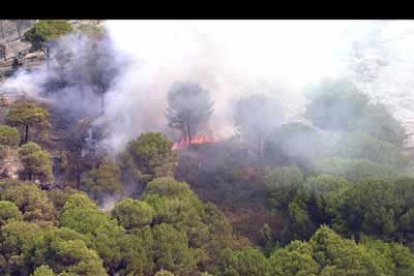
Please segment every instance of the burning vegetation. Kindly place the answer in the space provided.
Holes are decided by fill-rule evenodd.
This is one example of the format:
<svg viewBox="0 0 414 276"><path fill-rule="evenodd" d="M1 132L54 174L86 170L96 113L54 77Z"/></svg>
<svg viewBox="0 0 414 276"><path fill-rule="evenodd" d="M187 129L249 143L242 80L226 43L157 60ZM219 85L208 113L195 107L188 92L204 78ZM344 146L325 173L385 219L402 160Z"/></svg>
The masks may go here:
<svg viewBox="0 0 414 276"><path fill-rule="evenodd" d="M32 50L47 53L47 63L36 71L18 70L0 87L9 93L25 95L11 102L1 101L0 124L0 275L15 276L260 276L328 275L389 276L409 276L414 270L414 223L414 179L412 158L404 152L405 129L386 106L370 97L355 80L346 77L324 81L309 91L300 119L290 116L289 107L279 94L258 90L244 95L229 91L231 98L226 100L219 89L222 79L201 72L214 71L211 66L169 71L167 59L162 59L167 65L163 68L155 60L150 71L145 59L138 62L118 47L115 35L98 25L76 27L65 21L40 20L23 36L34 45ZM37 101L27 101L28 94ZM212 51L208 46L201 53Z"/></svg>
<svg viewBox="0 0 414 276"><path fill-rule="evenodd" d="M219 142L221 140L215 139L206 135L202 136L196 136L192 137L191 142L187 139L182 139L181 141L174 143L172 149L175 150L183 149L191 145L208 144Z"/></svg>

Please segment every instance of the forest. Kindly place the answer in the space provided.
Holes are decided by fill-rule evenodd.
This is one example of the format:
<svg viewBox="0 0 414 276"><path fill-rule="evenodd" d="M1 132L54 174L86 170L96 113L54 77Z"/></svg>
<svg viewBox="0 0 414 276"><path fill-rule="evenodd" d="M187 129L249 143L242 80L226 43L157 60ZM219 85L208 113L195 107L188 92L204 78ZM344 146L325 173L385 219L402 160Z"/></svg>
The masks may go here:
<svg viewBox="0 0 414 276"><path fill-rule="evenodd" d="M0 96L0 275L13 276L289 276L414 276L414 157L405 149L406 129L381 102L376 101L346 77L322 81L308 95L303 120L282 121L284 107L277 97L263 93L255 93L238 99L233 107L233 136L218 139L211 134L211 123L218 99L200 83L184 80L174 82L165 93L166 108L162 110L165 124L160 131L146 131L134 136L115 155L107 146L118 124L106 116L106 109L115 98L108 97L121 69L114 59L107 34L100 26L86 24L76 28L66 20L39 20L20 36L32 46L31 51L44 53L46 62L39 73L16 66L12 79L22 71L39 79L41 94L24 95L8 102L6 96ZM67 47L73 39L82 46L76 52ZM68 99L95 103L86 109Z"/></svg>

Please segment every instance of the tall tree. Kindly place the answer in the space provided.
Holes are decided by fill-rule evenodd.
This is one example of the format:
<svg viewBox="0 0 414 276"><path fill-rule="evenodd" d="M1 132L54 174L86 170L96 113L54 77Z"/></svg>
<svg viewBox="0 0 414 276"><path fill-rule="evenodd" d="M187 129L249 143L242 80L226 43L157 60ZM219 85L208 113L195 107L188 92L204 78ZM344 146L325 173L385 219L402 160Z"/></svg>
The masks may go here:
<svg viewBox="0 0 414 276"><path fill-rule="evenodd" d="M100 164L98 168L94 168L89 172L84 180L84 184L86 191L90 193L94 199L100 199L101 196L117 194L122 194L123 189L120 180L121 171L118 165L109 163L110 162L105 162Z"/></svg>
<svg viewBox="0 0 414 276"><path fill-rule="evenodd" d="M22 127L24 128L24 143L27 143L29 139L29 133L30 127L35 126L39 126L44 127L49 125L49 112L41 107L37 107L32 104L28 103L20 103L11 107L7 114L6 119L6 123L11 126Z"/></svg>
<svg viewBox="0 0 414 276"><path fill-rule="evenodd" d="M46 56L48 63L48 69L50 65L51 49L51 45L61 36L66 34L72 30L72 26L68 21L64 20L40 20L39 22L35 23L33 27L24 34L25 40L31 42L33 50L40 50L44 52Z"/></svg>
<svg viewBox="0 0 414 276"><path fill-rule="evenodd" d="M339 80L330 80L326 81L317 87L309 97L310 100L306 107L306 117L312 121L316 126L329 131L357 131L367 133L382 140L401 146L405 137L404 128L381 103L373 103L371 98L354 84L345 78Z"/></svg>
<svg viewBox="0 0 414 276"><path fill-rule="evenodd" d="M13 184L8 187L3 191L1 195L1 199L6 201L10 201L16 204L23 216L25 220L34 222L39 221L54 221L55 217L55 210L53 209L53 205L47 197L46 192L40 189L37 185L28 183L21 183L19 184Z"/></svg>
<svg viewBox="0 0 414 276"><path fill-rule="evenodd" d="M5 146L14 147L18 145L20 141L20 135L17 129L4 125L0 125L0 148L4 147Z"/></svg>
<svg viewBox="0 0 414 276"><path fill-rule="evenodd" d="M126 150L122 154L120 158L122 173L122 181L125 183L130 183L139 184L137 188L144 188L142 184L146 183L155 177L169 176L173 176L178 160L177 152L172 150L173 143L163 133L145 133L129 143Z"/></svg>
<svg viewBox="0 0 414 276"><path fill-rule="evenodd" d="M188 141L190 146L192 141L192 136L196 134L201 126L209 120L213 112L213 107L214 103L211 99L210 94L207 90L203 90L199 84L190 82L178 82L173 85L168 93L168 107L166 116L168 120L168 125L172 128L180 130L183 132L184 139Z"/></svg>
<svg viewBox="0 0 414 276"><path fill-rule="evenodd" d="M103 113L105 105L104 97L110 88L118 73L119 69L114 61L110 42L104 34L97 37L89 39L89 53L82 64L83 77L87 84L91 87L93 91L101 100L101 113Z"/></svg>
<svg viewBox="0 0 414 276"><path fill-rule="evenodd" d="M314 89L313 93L309 95L310 101L306 107L306 117L312 121L315 126L329 130L341 130L348 131L354 128L355 125L363 115L364 110L368 104L369 98L363 93L351 82L347 80L342 79L333 81L329 80L324 82Z"/></svg>
<svg viewBox="0 0 414 276"><path fill-rule="evenodd" d="M48 151L44 150L38 145L32 142L30 142L21 147L19 152L20 158L22 163L24 167L23 174L26 175L27 179L31 181L38 177L41 181L45 181L50 179L52 175L52 167L50 159L50 155Z"/></svg>

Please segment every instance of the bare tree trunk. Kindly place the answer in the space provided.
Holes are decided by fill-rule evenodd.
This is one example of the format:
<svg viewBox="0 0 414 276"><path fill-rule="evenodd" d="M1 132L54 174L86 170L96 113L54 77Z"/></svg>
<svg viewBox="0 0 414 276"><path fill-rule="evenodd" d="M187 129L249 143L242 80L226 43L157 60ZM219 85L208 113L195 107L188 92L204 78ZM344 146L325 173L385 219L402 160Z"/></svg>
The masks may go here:
<svg viewBox="0 0 414 276"><path fill-rule="evenodd" d="M47 63L47 68L49 72L50 70L50 48L49 46L45 46L46 48L45 47L44 52L46 57Z"/></svg>
<svg viewBox="0 0 414 276"><path fill-rule="evenodd" d="M187 128L188 142L191 147L192 142L192 138L190 124L188 119L187 122Z"/></svg>
<svg viewBox="0 0 414 276"><path fill-rule="evenodd" d="M29 142L28 141L29 131L29 126L28 123L25 127L25 143Z"/></svg>

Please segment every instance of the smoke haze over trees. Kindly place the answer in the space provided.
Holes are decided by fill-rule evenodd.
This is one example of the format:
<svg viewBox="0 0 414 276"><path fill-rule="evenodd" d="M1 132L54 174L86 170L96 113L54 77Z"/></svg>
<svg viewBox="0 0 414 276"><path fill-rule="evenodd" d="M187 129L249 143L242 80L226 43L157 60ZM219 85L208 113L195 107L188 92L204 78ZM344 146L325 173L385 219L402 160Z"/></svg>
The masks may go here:
<svg viewBox="0 0 414 276"><path fill-rule="evenodd" d="M212 115L214 102L211 100L209 92L204 90L196 83L174 83L168 94L168 102L169 106L167 112L168 125L172 128L182 131L183 135L183 139L188 141L191 146L192 137L197 134L201 126L205 125Z"/></svg>
<svg viewBox="0 0 414 276"><path fill-rule="evenodd" d="M410 41L414 24L401 21L381 22L328 22L276 21L272 22L174 21L108 21L101 25L77 25L68 21L40 20L25 35L41 48L47 47L47 63L35 68L20 67L0 85L0 158L0 274L8 276L162 276L289 276L308 275L409 276L414 270L414 164L409 141L412 87ZM208 139L201 144L194 141L204 134ZM193 145L186 147L175 147L183 140Z"/></svg>
<svg viewBox="0 0 414 276"><path fill-rule="evenodd" d="M122 150L130 139L145 131L166 131L164 111L167 107L166 96L175 81L189 81L197 83L210 92L215 104L215 111L210 120L216 132L227 137L233 133L234 120L232 102L260 91L279 100L284 107L287 118L299 118L304 111L306 99L303 95L307 85L320 82L323 77L360 76L368 71L360 69L360 64L377 68L377 75L389 74L382 78L377 77L357 84L360 90L383 102L395 112L396 101L390 102L390 85L400 86L401 81L389 75L393 67L400 77L405 63L398 61L395 49L403 49L410 44L395 31L398 25L410 36L410 24L403 22L394 22L386 24L370 22L350 22L337 21L330 24L311 22L302 30L298 22L256 22L249 24L241 21L239 26L233 22L224 25L219 22L171 22L167 28L160 28L160 22L134 22L108 21L105 26L107 30L101 35L90 35L96 32L80 28L76 30L77 34L62 38L56 50L65 52L67 71L64 75L64 88L52 89L59 97L59 104L81 99L83 103L71 107L77 113L99 114L105 101L104 114L115 121L112 132L119 133L116 137L110 136L103 142L118 151ZM28 93L43 90L44 85L50 83L50 73L39 72L29 75L21 73L18 81L10 81L4 86L13 88L17 85ZM299 35L277 42L265 36L266 32L279 34L283 38L287 29ZM290 52L296 54L302 40L307 42L304 54L292 60ZM371 56L388 58L388 63L372 61ZM364 49L358 52L357 58L353 58L355 43ZM332 34L336 39L326 40L320 33ZM402 107L395 116L400 117L409 109ZM232 44L237 43L238 47L229 52ZM331 52L333 57L329 59L326 51ZM246 35L238 34L241 27ZM149 37L151 32L159 35ZM319 41L324 41L324 46L319 45ZM253 41L267 41L261 44ZM178 38L173 41L174 33Z"/></svg>

